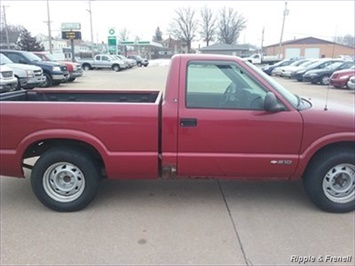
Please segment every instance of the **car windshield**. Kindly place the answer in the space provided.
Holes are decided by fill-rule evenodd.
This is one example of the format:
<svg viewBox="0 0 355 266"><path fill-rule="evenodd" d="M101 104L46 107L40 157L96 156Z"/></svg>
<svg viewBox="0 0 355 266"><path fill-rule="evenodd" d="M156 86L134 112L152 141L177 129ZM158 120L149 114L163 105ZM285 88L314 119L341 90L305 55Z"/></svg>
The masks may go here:
<svg viewBox="0 0 355 266"><path fill-rule="evenodd" d="M34 54L30 52L23 52L27 59L33 62L39 62L43 61L41 58Z"/></svg>
<svg viewBox="0 0 355 266"><path fill-rule="evenodd" d="M303 60L298 60L300 61L296 61L290 64L290 66L299 66L306 62L308 62L308 59L307 61Z"/></svg>
<svg viewBox="0 0 355 266"><path fill-rule="evenodd" d="M298 107L300 101L298 96L295 95L290 92L278 83L272 78L268 75L266 74L260 69L251 63L247 61L245 63L251 68L264 78L267 82L285 98L293 107L297 108L297 105Z"/></svg>
<svg viewBox="0 0 355 266"><path fill-rule="evenodd" d="M301 67L307 67L311 65L312 64L316 63L318 61L307 61L299 65Z"/></svg>
<svg viewBox="0 0 355 266"><path fill-rule="evenodd" d="M57 61L58 59L56 57L49 53L44 54L46 55L46 56L49 60L50 61Z"/></svg>
<svg viewBox="0 0 355 266"><path fill-rule="evenodd" d="M326 69L335 69L339 67L345 63L342 62L336 62L332 64L327 66L327 67L324 68Z"/></svg>
<svg viewBox="0 0 355 266"><path fill-rule="evenodd" d="M2 54L0 54L0 61L1 65L7 64L11 64L13 63L9 58Z"/></svg>

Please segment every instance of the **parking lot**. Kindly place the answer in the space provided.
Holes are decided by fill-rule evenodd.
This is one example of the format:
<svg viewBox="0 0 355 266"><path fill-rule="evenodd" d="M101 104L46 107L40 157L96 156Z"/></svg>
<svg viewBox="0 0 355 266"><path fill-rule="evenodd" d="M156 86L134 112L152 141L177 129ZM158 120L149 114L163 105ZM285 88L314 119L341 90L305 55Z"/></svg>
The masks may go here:
<svg viewBox="0 0 355 266"><path fill-rule="evenodd" d="M354 213L340 214L325 213L316 208L307 197L300 182L280 182L196 180L114 181L105 180L102 184L97 197L89 207L81 211L73 213L60 213L52 211L42 206L32 193L29 178L23 179L0 177L1 201L1 236L0 265L190 265L292 265L303 264L307 260L307 265L354 265ZM63 84L52 89L73 89L164 90L168 67L150 66L120 72L108 71L89 71L82 77L73 83ZM333 101L344 105L354 106L354 91L341 90L319 85L312 85L282 78L275 78L292 92L313 98L329 99L328 108L331 108Z"/></svg>

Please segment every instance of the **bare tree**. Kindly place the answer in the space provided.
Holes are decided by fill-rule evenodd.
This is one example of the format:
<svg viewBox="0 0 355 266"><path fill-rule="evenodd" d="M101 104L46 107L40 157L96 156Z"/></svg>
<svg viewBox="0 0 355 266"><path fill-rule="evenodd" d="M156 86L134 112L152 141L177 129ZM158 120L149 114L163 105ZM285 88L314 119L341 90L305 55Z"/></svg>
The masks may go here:
<svg viewBox="0 0 355 266"><path fill-rule="evenodd" d="M129 36L129 33L127 29L125 28L124 28L119 31L119 35L118 37L119 41L122 41L120 42L128 40Z"/></svg>
<svg viewBox="0 0 355 266"><path fill-rule="evenodd" d="M172 35L182 41L186 42L187 47L189 53L191 50L191 44L192 42L195 38L198 25L198 21L195 17L195 11L189 7L185 8L180 8L176 10L175 9L176 16L170 25L170 29L169 30Z"/></svg>
<svg viewBox="0 0 355 266"><path fill-rule="evenodd" d="M206 42L206 46L209 46L209 42L214 40L216 32L217 22L217 18L213 16L212 10L206 6L204 6L201 10L201 21L200 25L202 29L200 32L199 32L204 42L205 41Z"/></svg>
<svg viewBox="0 0 355 266"><path fill-rule="evenodd" d="M219 33L218 40L221 42L228 44L236 44L239 37L241 31L245 29L246 27L247 20L240 14L232 8L230 6L227 10L224 6L224 8L220 10L220 18L218 27L219 29Z"/></svg>
<svg viewBox="0 0 355 266"><path fill-rule="evenodd" d="M338 36L333 38L335 43L341 44L344 45L351 47L355 47L355 40L354 36L353 36L349 34L348 34L344 36Z"/></svg>

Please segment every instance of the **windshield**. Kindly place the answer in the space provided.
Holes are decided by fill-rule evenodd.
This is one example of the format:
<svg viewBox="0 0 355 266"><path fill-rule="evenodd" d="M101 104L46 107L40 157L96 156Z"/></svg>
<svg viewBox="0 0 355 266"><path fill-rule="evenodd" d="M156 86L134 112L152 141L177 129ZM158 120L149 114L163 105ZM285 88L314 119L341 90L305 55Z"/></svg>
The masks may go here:
<svg viewBox="0 0 355 266"><path fill-rule="evenodd" d="M316 63L318 61L307 61L299 65L301 67L307 67L311 65L312 64Z"/></svg>
<svg viewBox="0 0 355 266"><path fill-rule="evenodd" d="M1 65L7 64L11 64L13 63L9 58L2 54L0 54L0 61Z"/></svg>
<svg viewBox="0 0 355 266"><path fill-rule="evenodd" d="M50 53L46 53L45 55L49 60L50 61L57 61L57 58L51 54Z"/></svg>
<svg viewBox="0 0 355 266"><path fill-rule="evenodd" d="M326 67L325 69L335 69L344 64L343 62L337 62L335 63L334 63Z"/></svg>
<svg viewBox="0 0 355 266"><path fill-rule="evenodd" d="M251 68L259 74L264 79L276 90L294 107L295 107L296 109L299 104L299 97L293 94L287 90L273 79L273 78L269 76L260 69L254 65L247 61L245 63Z"/></svg>
<svg viewBox="0 0 355 266"><path fill-rule="evenodd" d="M44 61L41 58L34 54L30 52L23 52L25 57L29 60L33 62L39 62Z"/></svg>

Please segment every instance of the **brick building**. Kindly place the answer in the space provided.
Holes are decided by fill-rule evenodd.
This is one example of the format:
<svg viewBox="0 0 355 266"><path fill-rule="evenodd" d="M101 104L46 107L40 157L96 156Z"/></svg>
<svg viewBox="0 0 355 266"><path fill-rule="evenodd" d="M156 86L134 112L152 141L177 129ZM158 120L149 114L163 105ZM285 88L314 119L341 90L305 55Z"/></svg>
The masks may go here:
<svg viewBox="0 0 355 266"><path fill-rule="evenodd" d="M284 58L302 57L311 58L319 58L326 57L333 58L337 57L341 55L348 55L353 57L355 53L355 48L316 38L312 37L307 37L283 42L281 46L281 54L286 56ZM266 55L279 55L279 44L273 44L275 45L264 46L263 49Z"/></svg>

